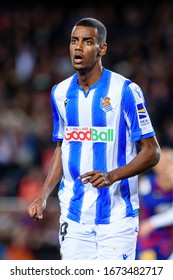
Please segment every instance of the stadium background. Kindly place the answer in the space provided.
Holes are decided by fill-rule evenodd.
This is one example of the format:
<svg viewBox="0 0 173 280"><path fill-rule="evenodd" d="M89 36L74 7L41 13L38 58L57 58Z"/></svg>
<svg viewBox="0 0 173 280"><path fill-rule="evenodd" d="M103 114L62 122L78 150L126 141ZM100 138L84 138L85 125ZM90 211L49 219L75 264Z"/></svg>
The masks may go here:
<svg viewBox="0 0 173 280"><path fill-rule="evenodd" d="M74 73L70 61L68 49L69 35L72 26L79 19L86 16L95 17L100 20L106 25L108 32L108 51L103 60L104 66L124 75L139 84L144 91L149 112L161 146L173 146L173 1L124 1L78 1L56 1L56 3L40 1L26 1L22 3L15 1L1 1L0 10L0 259L59 259L57 231L58 227L58 213L56 189L52 194L48 202L48 207L43 221L36 223L29 218L26 213L26 206L35 198L41 187L47 173L54 147L51 140L52 124L49 96L52 86L70 75Z"/></svg>

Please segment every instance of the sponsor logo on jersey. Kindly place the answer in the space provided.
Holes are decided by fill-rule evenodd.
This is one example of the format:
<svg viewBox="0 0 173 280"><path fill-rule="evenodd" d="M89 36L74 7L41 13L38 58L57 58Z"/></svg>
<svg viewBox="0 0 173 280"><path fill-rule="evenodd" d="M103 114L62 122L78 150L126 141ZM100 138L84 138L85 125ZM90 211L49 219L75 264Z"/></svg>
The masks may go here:
<svg viewBox="0 0 173 280"><path fill-rule="evenodd" d="M115 135L114 130L113 128L103 127L66 127L65 132L65 140L70 141L81 141L100 142L113 142L115 139Z"/></svg>
<svg viewBox="0 0 173 280"><path fill-rule="evenodd" d="M138 105L137 103L137 112L138 110L139 119L142 119L147 117L146 112L144 106L144 104L143 103L139 103Z"/></svg>
<svg viewBox="0 0 173 280"><path fill-rule="evenodd" d="M103 97L105 98L101 98L100 101L101 109L105 112L113 111L112 104L111 106L110 98L108 97Z"/></svg>
<svg viewBox="0 0 173 280"><path fill-rule="evenodd" d="M145 109L144 104L145 103L141 103L137 104L137 109L139 120L140 125L141 127L149 124L150 123L149 118Z"/></svg>

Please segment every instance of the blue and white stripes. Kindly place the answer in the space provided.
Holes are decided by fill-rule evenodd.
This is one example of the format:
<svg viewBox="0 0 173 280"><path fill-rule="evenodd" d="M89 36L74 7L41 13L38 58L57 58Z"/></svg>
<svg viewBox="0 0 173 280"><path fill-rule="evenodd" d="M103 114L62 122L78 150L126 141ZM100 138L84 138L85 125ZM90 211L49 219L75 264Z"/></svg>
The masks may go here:
<svg viewBox="0 0 173 280"><path fill-rule="evenodd" d="M59 192L59 198L61 205L62 214L75 221L79 222L101 224L106 224L111 223L115 217L136 216L139 207L138 200L138 185L136 177L116 182L109 187L104 187L98 190L92 187L90 183L83 185L81 180L77 179L79 175L92 170L99 170L103 172L107 172L128 163L136 155L135 141L143 137L148 137L154 135L154 132L146 111L147 121L144 117L140 123L139 110L137 104L143 103L144 99L142 93L135 84L121 76L104 68L101 79L94 85L90 87L87 93L78 85L76 74L54 87L52 91L53 131L53 140L56 141L63 139L62 149L63 175L63 187ZM67 130L69 134L71 130L73 133L73 137L65 137ZM93 130L98 133L98 137L92 137ZM87 130L87 138L85 133ZM110 134L108 138L108 130Z"/></svg>

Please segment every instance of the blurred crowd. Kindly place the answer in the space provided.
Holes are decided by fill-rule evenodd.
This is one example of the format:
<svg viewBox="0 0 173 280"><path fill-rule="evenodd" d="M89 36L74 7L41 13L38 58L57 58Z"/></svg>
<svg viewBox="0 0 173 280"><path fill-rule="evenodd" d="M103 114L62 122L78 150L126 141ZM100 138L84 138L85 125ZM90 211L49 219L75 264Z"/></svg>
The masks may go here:
<svg viewBox="0 0 173 280"><path fill-rule="evenodd" d="M48 2L32 1L23 5L13 2L0 5L0 198L10 198L5 206L0 208L0 259L25 259L56 258L58 245L57 237L58 219L57 204L54 211L48 211L44 223L38 225L29 220L25 213L25 205L29 204L36 196L39 191L46 176L55 144L51 141L52 123L50 100L50 91L53 85L68 77L74 73L69 56L69 36L71 28L76 21L85 16L94 17L102 21L108 29L108 51L103 60L104 66L123 75L139 84L144 92L149 113L161 147L165 146L173 148L173 7L173 1L160 1L156 3L151 1L130 2L126 1L107 1L101 4L97 1L80 1L80 3L68 2L68 10L65 4ZM23 202L24 206L19 212L9 210L14 197ZM56 200L56 192L51 195ZM172 191L169 196L171 203L172 197ZM14 209L21 208L17 205L14 205ZM46 231L51 228L50 235ZM47 255L42 252L46 249Z"/></svg>

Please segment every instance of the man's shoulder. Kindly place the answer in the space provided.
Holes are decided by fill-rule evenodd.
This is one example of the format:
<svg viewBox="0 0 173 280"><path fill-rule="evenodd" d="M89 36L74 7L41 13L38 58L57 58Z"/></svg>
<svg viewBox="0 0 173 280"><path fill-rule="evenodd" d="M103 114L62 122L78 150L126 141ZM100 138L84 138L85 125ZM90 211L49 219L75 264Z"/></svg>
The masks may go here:
<svg viewBox="0 0 173 280"><path fill-rule="evenodd" d="M130 83L131 83L130 79L126 77L121 74L111 70L106 70L109 71L111 73L112 79L114 79L120 83L123 83L123 85L125 81L126 83L126 81Z"/></svg>

